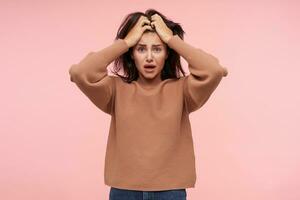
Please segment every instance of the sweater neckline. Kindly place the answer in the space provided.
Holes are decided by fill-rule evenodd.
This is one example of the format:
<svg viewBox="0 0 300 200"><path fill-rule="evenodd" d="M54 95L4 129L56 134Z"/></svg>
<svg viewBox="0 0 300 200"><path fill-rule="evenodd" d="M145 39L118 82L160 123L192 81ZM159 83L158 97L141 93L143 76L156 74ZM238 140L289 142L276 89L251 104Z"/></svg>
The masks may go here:
<svg viewBox="0 0 300 200"><path fill-rule="evenodd" d="M150 91L155 90L159 88L166 82L169 80L172 80L170 79L167 79L163 80L158 84L155 86L149 87L145 87L140 84L136 81L131 81L138 86L138 87L144 89L142 90Z"/></svg>

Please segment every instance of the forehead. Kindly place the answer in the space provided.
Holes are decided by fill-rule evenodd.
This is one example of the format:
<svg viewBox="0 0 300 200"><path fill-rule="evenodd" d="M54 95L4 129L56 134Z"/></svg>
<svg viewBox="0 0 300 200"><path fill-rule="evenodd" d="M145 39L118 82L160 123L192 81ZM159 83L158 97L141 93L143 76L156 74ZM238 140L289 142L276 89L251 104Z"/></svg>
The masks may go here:
<svg viewBox="0 0 300 200"><path fill-rule="evenodd" d="M148 33L143 33L143 34L137 44L138 45L143 45L141 44L149 46L156 45L164 45L164 43L160 38L156 32L146 32Z"/></svg>

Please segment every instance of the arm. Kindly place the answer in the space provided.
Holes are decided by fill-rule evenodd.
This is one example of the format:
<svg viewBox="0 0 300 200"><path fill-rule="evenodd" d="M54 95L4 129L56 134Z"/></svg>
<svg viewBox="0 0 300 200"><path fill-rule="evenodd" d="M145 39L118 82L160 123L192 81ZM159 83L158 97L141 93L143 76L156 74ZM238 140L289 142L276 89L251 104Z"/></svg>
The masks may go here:
<svg viewBox="0 0 300 200"><path fill-rule="evenodd" d="M198 48L198 49L192 46L185 42L177 35L173 35L167 42L168 46L173 49L184 58L188 63L190 74L184 78L184 97L188 111L189 113L194 111L198 109L205 103L216 88L220 82L223 76L227 76L228 72L226 68L222 67L219 63L218 59L211 55Z"/></svg>
<svg viewBox="0 0 300 200"><path fill-rule="evenodd" d="M100 109L106 113L110 114L113 105L114 89L115 84L114 81L114 77L108 76L107 71L107 67L111 62L124 53L128 50L128 46L126 42L122 39L118 39L112 44L101 50L97 52L91 52L85 57L77 64L73 64L69 69L70 80L75 83L84 94Z"/></svg>

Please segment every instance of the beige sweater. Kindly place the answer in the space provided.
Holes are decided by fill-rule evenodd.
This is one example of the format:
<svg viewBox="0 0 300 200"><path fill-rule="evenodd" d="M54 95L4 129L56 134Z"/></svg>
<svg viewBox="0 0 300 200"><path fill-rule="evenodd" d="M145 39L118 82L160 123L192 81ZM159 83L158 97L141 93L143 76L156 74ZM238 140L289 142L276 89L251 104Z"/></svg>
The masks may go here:
<svg viewBox="0 0 300 200"><path fill-rule="evenodd" d="M124 82L121 78L114 76L108 76L106 67L119 56L126 52L129 48L123 39L119 39L109 46L97 52L91 52L77 64L72 65L69 70L70 78L89 99L101 110L111 116L110 129L106 149L104 173L104 183L109 186L124 189L150 191L189 188L195 186L196 179L195 158L189 114L203 106L220 82L223 76L227 75L227 69L221 66L215 57L186 43L179 36L175 35L166 43L184 58L188 63L190 74L177 80L167 79L161 82L157 87L148 89L144 88L135 81L129 84Z"/></svg>

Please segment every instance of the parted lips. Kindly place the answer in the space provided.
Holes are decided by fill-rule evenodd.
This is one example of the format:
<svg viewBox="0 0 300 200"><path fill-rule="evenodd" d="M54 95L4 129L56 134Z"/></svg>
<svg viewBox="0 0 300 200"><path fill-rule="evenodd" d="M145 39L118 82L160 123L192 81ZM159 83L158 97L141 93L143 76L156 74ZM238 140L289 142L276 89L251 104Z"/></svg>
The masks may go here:
<svg viewBox="0 0 300 200"><path fill-rule="evenodd" d="M154 68L156 66L152 64L145 64L144 67L147 68Z"/></svg>

